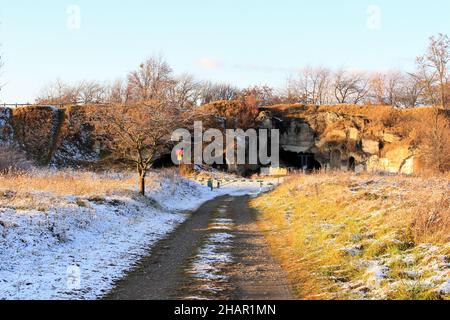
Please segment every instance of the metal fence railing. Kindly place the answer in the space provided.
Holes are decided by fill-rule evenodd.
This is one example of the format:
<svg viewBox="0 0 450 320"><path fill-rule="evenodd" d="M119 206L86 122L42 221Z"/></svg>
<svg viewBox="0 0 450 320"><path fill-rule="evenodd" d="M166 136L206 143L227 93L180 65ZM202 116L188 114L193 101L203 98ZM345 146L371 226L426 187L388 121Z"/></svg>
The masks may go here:
<svg viewBox="0 0 450 320"><path fill-rule="evenodd" d="M19 107L32 107L30 106L37 107L46 107L51 106L62 107L66 104L49 105L48 103L47 105L30 103L0 103L0 107L18 108ZM67 103L66 105L68 105Z"/></svg>
<svg viewBox="0 0 450 320"><path fill-rule="evenodd" d="M15 108L20 107L32 107L30 106L37 107L47 107L51 106L56 107L75 106L90 105L110 105L110 103L91 103L87 104L79 103L66 103L50 104L46 104L26 103L0 103L0 107L11 107Z"/></svg>

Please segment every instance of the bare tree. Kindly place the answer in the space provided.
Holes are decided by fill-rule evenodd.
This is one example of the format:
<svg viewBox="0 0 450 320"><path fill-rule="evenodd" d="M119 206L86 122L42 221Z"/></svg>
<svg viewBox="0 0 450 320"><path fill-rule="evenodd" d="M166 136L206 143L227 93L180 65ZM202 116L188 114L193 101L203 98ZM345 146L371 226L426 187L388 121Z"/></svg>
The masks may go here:
<svg viewBox="0 0 450 320"><path fill-rule="evenodd" d="M394 70L383 73L378 73L372 76L370 83L371 96L376 104L389 105L399 107L402 105L402 101L403 87L405 83L405 77L400 71Z"/></svg>
<svg viewBox="0 0 450 320"><path fill-rule="evenodd" d="M80 91L80 85L71 85L64 83L59 79L54 82L47 85L42 89L39 95L36 100L36 103L41 104L63 104L67 103L72 104L77 104L78 102Z"/></svg>
<svg viewBox="0 0 450 320"><path fill-rule="evenodd" d="M290 90L294 90L298 92L296 96L300 97L300 102L306 104L315 104L319 105L328 103L329 101L328 96L330 80L330 75L331 73L329 69L321 67L313 68L315 67L306 67L299 72L296 78L294 77L290 84L291 88Z"/></svg>
<svg viewBox="0 0 450 320"><path fill-rule="evenodd" d="M428 49L426 54L417 58L417 63L420 71L420 75L427 89L427 92L432 103L436 104L437 103L444 108L448 107L447 95L446 91L448 87L449 77L450 49L450 40L448 36L444 34L439 34L439 35L431 37ZM436 94L437 96L437 102L436 99Z"/></svg>
<svg viewBox="0 0 450 320"><path fill-rule="evenodd" d="M201 84L200 104L202 105L217 101L223 100L230 101L236 99L239 94L239 89L229 84L225 83L213 83L208 81Z"/></svg>
<svg viewBox="0 0 450 320"><path fill-rule="evenodd" d="M426 54L417 58L417 64L418 70L413 76L422 86L424 95L427 103L431 103L433 106L431 114L431 119L423 119L426 125L423 129L422 154L429 166L443 172L449 170L450 166L450 151L448 142L450 138L450 125L448 108L449 103L448 99L449 81L450 45L450 40L448 36L443 34L439 34L430 38L429 46Z"/></svg>
<svg viewBox="0 0 450 320"><path fill-rule="evenodd" d="M130 99L130 95L129 88L127 83L121 79L118 79L108 86L106 90L107 90L106 97L106 102L117 104L126 104Z"/></svg>
<svg viewBox="0 0 450 320"><path fill-rule="evenodd" d="M106 99L106 87L98 82L94 81L82 81L78 86L78 93L77 102L83 104L87 104L104 103Z"/></svg>
<svg viewBox="0 0 450 320"><path fill-rule="evenodd" d="M91 122L99 134L103 136L103 143L113 152L112 156L129 164L136 168L139 179L139 192L145 196L145 178L154 161L167 151L171 135L174 129L182 126L189 117L190 113L182 113L163 103L154 103L150 105L146 104L135 106L107 106L98 110Z"/></svg>
<svg viewBox="0 0 450 320"><path fill-rule="evenodd" d="M184 74L176 78L173 85L169 96L170 102L175 108L179 108L185 110L191 109L198 104L201 96L201 84L195 80L193 76L188 74Z"/></svg>
<svg viewBox="0 0 450 320"><path fill-rule="evenodd" d="M93 104L105 102L106 96L106 87L95 81L83 81L78 83L72 84L65 83L58 79L58 80L45 86L36 100L37 104Z"/></svg>
<svg viewBox="0 0 450 320"><path fill-rule="evenodd" d="M168 63L161 57L151 57L141 64L138 69L129 73L128 78L128 83L131 100L137 102L159 101L163 101L167 99L168 92L174 84L174 80L172 76L172 70Z"/></svg>
<svg viewBox="0 0 450 320"><path fill-rule="evenodd" d="M247 105L253 105L257 107L267 106L276 104L280 102L280 98L276 96L274 92L274 88L267 85L260 86L251 86L242 90L239 95L246 100Z"/></svg>
<svg viewBox="0 0 450 320"><path fill-rule="evenodd" d="M411 108L415 107L422 103L421 98L423 96L424 88L423 84L420 79L416 74L412 73L408 73L404 78L402 89L402 103L404 107Z"/></svg>
<svg viewBox="0 0 450 320"><path fill-rule="evenodd" d="M334 92L335 97L338 103L343 104L352 103L357 104L362 103L367 96L369 92L370 86L370 81L366 74L359 72L349 72L341 69L335 73L333 82Z"/></svg>

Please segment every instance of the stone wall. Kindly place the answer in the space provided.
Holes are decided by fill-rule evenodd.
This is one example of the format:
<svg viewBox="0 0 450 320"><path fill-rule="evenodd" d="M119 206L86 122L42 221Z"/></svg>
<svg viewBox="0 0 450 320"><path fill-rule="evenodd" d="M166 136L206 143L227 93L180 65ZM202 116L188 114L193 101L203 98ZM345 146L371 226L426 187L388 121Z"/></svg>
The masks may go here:
<svg viewBox="0 0 450 320"><path fill-rule="evenodd" d="M28 154L28 156L38 164L45 165L51 164L64 165L76 165L80 164L93 163L99 160L101 151L99 145L95 140L94 135L88 121L88 113L95 111L88 107L77 107L57 108L49 106L32 106L13 109L5 108L0 108L0 144L14 144Z"/></svg>
<svg viewBox="0 0 450 320"><path fill-rule="evenodd" d="M56 141L59 128L59 122L60 118L59 109L50 106L48 107L24 107L12 109L12 123L14 130L14 139L20 148L22 149L38 163L43 165L47 164L51 161L54 145Z"/></svg>

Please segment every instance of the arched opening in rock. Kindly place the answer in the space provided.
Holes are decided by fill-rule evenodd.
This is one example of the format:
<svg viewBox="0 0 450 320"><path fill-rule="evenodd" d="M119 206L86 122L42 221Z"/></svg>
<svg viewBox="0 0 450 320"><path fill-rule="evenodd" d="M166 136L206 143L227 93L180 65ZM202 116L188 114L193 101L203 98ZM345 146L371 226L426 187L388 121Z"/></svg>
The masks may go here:
<svg viewBox="0 0 450 320"><path fill-rule="evenodd" d="M312 153L305 153L301 152L299 153L288 151L281 150L280 155L280 161L282 165L293 168L305 170L310 171L317 170L321 170L321 164L315 159L315 155Z"/></svg>
<svg viewBox="0 0 450 320"><path fill-rule="evenodd" d="M354 157L352 155L349 159L348 163L348 167L349 171L353 171L354 173L356 166L356 161Z"/></svg>
<svg viewBox="0 0 450 320"><path fill-rule="evenodd" d="M170 168L175 166L172 160L171 155L172 154L166 154L157 159L153 164L152 167L156 169L165 168Z"/></svg>

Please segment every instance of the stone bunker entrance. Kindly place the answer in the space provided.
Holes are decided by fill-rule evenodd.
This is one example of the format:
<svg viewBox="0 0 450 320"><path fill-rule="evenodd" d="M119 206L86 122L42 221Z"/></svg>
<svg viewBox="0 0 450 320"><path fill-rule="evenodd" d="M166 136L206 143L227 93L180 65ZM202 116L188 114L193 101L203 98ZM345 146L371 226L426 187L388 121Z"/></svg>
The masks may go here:
<svg viewBox="0 0 450 320"><path fill-rule="evenodd" d="M349 159L348 163L348 167L349 171L353 171L353 173L356 169L356 160L352 155Z"/></svg>
<svg viewBox="0 0 450 320"><path fill-rule="evenodd" d="M305 170L310 171L317 170L321 170L321 165L315 158L314 153L308 153L300 152L300 153L282 150L280 152L280 161L282 165L293 168Z"/></svg>

